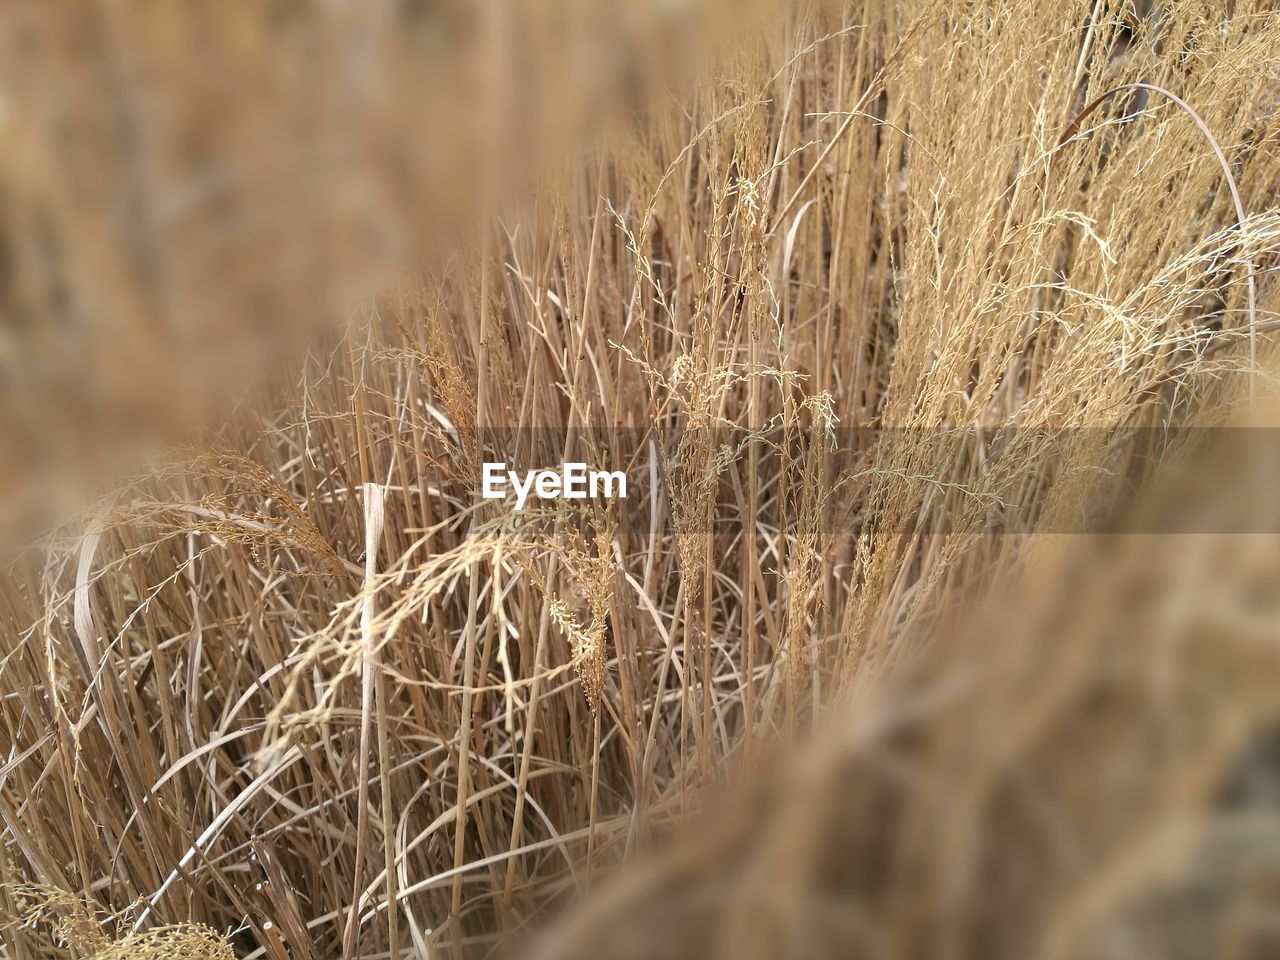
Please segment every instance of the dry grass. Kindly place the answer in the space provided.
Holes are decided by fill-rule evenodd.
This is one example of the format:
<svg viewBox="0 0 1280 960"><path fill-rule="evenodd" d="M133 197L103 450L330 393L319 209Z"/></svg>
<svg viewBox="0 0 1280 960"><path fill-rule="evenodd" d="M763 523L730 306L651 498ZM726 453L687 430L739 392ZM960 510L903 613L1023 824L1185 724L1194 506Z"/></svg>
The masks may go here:
<svg viewBox="0 0 1280 960"><path fill-rule="evenodd" d="M349 186L342 152L326 192L291 196L302 275L273 239L214 256L191 225L162 215L187 167L242 150L241 130L285 116L291 54L267 12L228 11L224 21L148 9L102 16L102 38L53 11L12 16L40 39L11 82L5 188L24 200L5 222L5 243L24 252L4 282L7 308L26 319L13 354L60 342L65 312L130 361L109 396L188 408L172 327L314 313L320 287L353 310L320 327L286 325L284 345L201 424L54 525L13 559L0 592L0 779L6 955L106 957L483 957L515 942L625 867L826 717L856 711L815 789L706 849L677 890L764 876L789 908L683 916L665 956L1150 957L1154 941L1097 938L1096 920L1147 881L1126 841L1151 840L1120 807L1198 816L1269 713L1249 676L1274 664L1176 637L1273 629L1270 607L1246 628L1218 614L1164 629L1156 601L1118 666L1097 612L1129 609L1099 558L1061 557L1064 539L1025 530L1077 530L1120 491L1146 482L1139 460L1147 427L1234 422L1268 392L1280 232L1280 17L1265 3L1169 2L1141 15L1127 4L909 0L754 9L675 69L662 58L669 34L695 36L694 13L661 15L610 49L629 72L586 133L512 175L504 151L477 152L475 198L456 181L464 214L413 247L392 277L370 273L360 231L308 243L331 206L398 215ZM629 472L628 500L520 514L478 497L480 466L496 449L522 469L571 459ZM356 29L317 13L307 30L348 52L389 85L414 73L438 10L371 11ZM1226 592L1270 570L1270 537L1256 566L1229 546L1133 546L1115 571L1149 571L1158 599L1219 581ZM965 641L986 598L1048 573L1055 588L1085 575L1079 615ZM522 18L490 11L464 27L505 108L476 99L499 144L520 110L501 98L522 83L503 51L546 39ZM118 105L155 138L103 147L101 180L60 149L46 76L63 77L70 126ZM1034 793L1074 873L1023 856L1022 788ZM925 711L904 769L865 758L897 709ZM209 108L210 144L176 134L159 90ZM1109 748L1117 759L1161 754L1144 789L1092 766ZM83 44L124 79L104 92L59 58ZM243 177L269 199L290 186L275 154ZM354 112L400 132L430 124L409 107ZM1116 680L1114 717L1082 707L1102 674ZM207 28L220 89L184 57ZM1134 693L1165 669L1176 675L1158 712ZM1210 697L1174 681L1203 663L1219 670ZM848 883L812 881L828 842ZM9 358L27 406L61 381L30 382ZM978 672L959 698L915 695ZM623 891L625 916L665 917ZM16 433L63 430L42 412ZM733 874L746 835L756 873ZM823 926L824 896L852 926Z"/></svg>

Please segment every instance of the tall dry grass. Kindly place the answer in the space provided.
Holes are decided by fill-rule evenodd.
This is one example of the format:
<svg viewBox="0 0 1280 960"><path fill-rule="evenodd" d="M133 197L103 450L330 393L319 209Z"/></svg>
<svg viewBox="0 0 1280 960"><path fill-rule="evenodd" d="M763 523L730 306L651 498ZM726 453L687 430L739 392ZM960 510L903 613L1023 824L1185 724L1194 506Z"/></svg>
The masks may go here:
<svg viewBox="0 0 1280 960"><path fill-rule="evenodd" d="M1268 3L898 2L563 10L362 6L360 12L106 8L83 20L57 8L7 14L15 41L3 125L13 502L34 518L53 487L25 481L79 463L112 482L75 488L37 540L17 544L1 591L5 953L13 956L484 957L608 884L649 943L604 939L593 954L878 957L1149 956L1122 935L1092 941L1094 919L1148 875L1097 854L1142 824L1116 814L1146 806L1192 816L1268 717L1250 671L1222 668L1211 696L1170 701L1207 712L1200 725L1129 699L1128 690L1198 664L1162 602L1214 579L1235 580L1203 547L1143 541L1154 600L1118 668L1110 646L1129 643L1080 613L1030 625L1036 641L962 641L993 593L1069 566L1058 537L1146 480L1143 438L1169 425L1237 423L1268 392L1279 249L1280 19ZM742 842L760 844L744 904L779 896L790 911L694 909L670 926L624 883L681 828L811 729L863 730L844 711L927 711L923 746L867 772L841 748L781 814L767 803L691 869L712 891L729 889ZM635 491L625 501L519 515L478 496L480 465L493 452L627 470ZM1077 874L1022 857L1023 817L1040 816ZM922 673L943 686L977 674L961 700L888 696ZM1166 758L1144 792L1096 765ZM1085 707L1099 671L1118 670L1115 716ZM1153 559L1202 561L1200 578L1163 574Z"/></svg>

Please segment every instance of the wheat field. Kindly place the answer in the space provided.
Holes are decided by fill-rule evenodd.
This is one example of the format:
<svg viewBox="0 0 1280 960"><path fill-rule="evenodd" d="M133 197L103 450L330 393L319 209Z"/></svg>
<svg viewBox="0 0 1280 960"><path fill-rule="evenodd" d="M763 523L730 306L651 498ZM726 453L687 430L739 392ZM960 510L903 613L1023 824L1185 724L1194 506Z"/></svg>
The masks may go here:
<svg viewBox="0 0 1280 960"><path fill-rule="evenodd" d="M1280 865L1276 708L1280 669L1280 514L1274 493L1276 265L1280 260L1280 11L1264 0L895 0L791 3L7 4L1 13L0 422L0 826L0 955L13 958L652 957L1082 960L1275 956ZM524 510L479 494L485 462L526 470L576 462L626 475L625 499L535 500Z"/></svg>

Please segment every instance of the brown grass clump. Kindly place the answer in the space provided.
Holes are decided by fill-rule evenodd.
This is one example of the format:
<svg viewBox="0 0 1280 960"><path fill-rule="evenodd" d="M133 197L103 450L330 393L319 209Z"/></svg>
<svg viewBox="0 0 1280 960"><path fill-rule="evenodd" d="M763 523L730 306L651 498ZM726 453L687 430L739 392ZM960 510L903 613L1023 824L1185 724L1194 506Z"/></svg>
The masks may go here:
<svg viewBox="0 0 1280 960"><path fill-rule="evenodd" d="M51 4L0 13L14 47L0 76L0 305L14 321L3 339L0 630L0 816L6 957L481 957L526 950L548 925L547 956L1070 958L1181 956L1158 932L1177 915L1186 939L1247 958L1269 942L1255 918L1275 862L1249 873L1231 844L1280 834L1265 817L1219 836L1219 814L1275 777L1264 676L1273 676L1274 516L1256 504L1270 467L1176 474L1238 425L1266 448L1272 405L1280 219L1280 16L1269 3L907 0L889 4L797 3L110 6L84 16ZM527 470L575 461L628 475L626 500L532 500L524 511L479 496L483 463ZM1157 510L1173 475L1194 489L1197 511ZM1127 522L1136 539L1073 536ZM1163 539L1151 530L1188 524L1206 534Z"/></svg>
<svg viewBox="0 0 1280 960"><path fill-rule="evenodd" d="M158 927L144 933L131 933L116 941L103 931L104 918L95 915L86 904L65 891L31 884L15 884L7 892L20 912L19 921L23 927L34 929L47 926L56 944L87 960L234 960L235 955L226 939L207 927L197 924L180 924Z"/></svg>

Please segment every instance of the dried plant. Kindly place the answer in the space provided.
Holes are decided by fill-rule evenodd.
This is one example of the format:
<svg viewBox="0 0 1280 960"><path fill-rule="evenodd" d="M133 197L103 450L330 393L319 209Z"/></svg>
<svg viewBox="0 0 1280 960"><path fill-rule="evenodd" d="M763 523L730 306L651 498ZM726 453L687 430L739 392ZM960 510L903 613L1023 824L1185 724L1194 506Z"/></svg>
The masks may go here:
<svg viewBox="0 0 1280 960"><path fill-rule="evenodd" d="M1156 625L1191 587L1157 544L1123 568L1151 616L1139 634L1150 660L1121 663L1125 695L1160 686L1195 715L1120 705L1109 720L1087 710L1120 641L1092 620L1070 641L965 642L994 598L1051 570L1081 577L1064 542L1161 476L1164 459L1201 457L1182 427L1250 423L1272 394L1280 233L1280 16L1269 2L904 0L888 3L663 4L634 17L451 3L185 8L114 5L83 19L53 3L0 14L19 42L0 75L2 311L15 318L0 347L15 448L0 437L0 492L20 521L0 589L0 797L7 957L480 957L510 950L610 877L643 884L635 861L813 731L858 729L928 697L954 681L973 696L911 727L901 769L833 749L854 812L814 814L797 787L777 814L661 876L741 880L745 905L779 888L832 897L850 926L812 957L1137 957L1098 931L1109 904L1155 882L1125 858L1123 803L1205 816L1234 759L1272 722L1246 666L1269 658L1211 640L1264 626L1215 615L1164 634ZM480 496L481 464L502 459L523 470L577 461L628 475L625 501L533 501L525 512ZM794 901L665 930L691 956L783 956L821 906ZM982 851L1040 877L1015 842L1027 824L997 816L1026 791L1084 836L1079 869L1020 884L1002 869L985 900ZM1089 766L1113 727L1118 758L1143 759L1129 733L1148 735L1157 798ZM43 523L56 483L9 481L48 458L58 479L91 462L94 482ZM1182 671L1203 668L1216 678L1201 700ZM1061 765L1023 748L1051 732ZM249 347L227 360L209 346L244 335ZM1168 578L1142 581L1143 556Z"/></svg>

